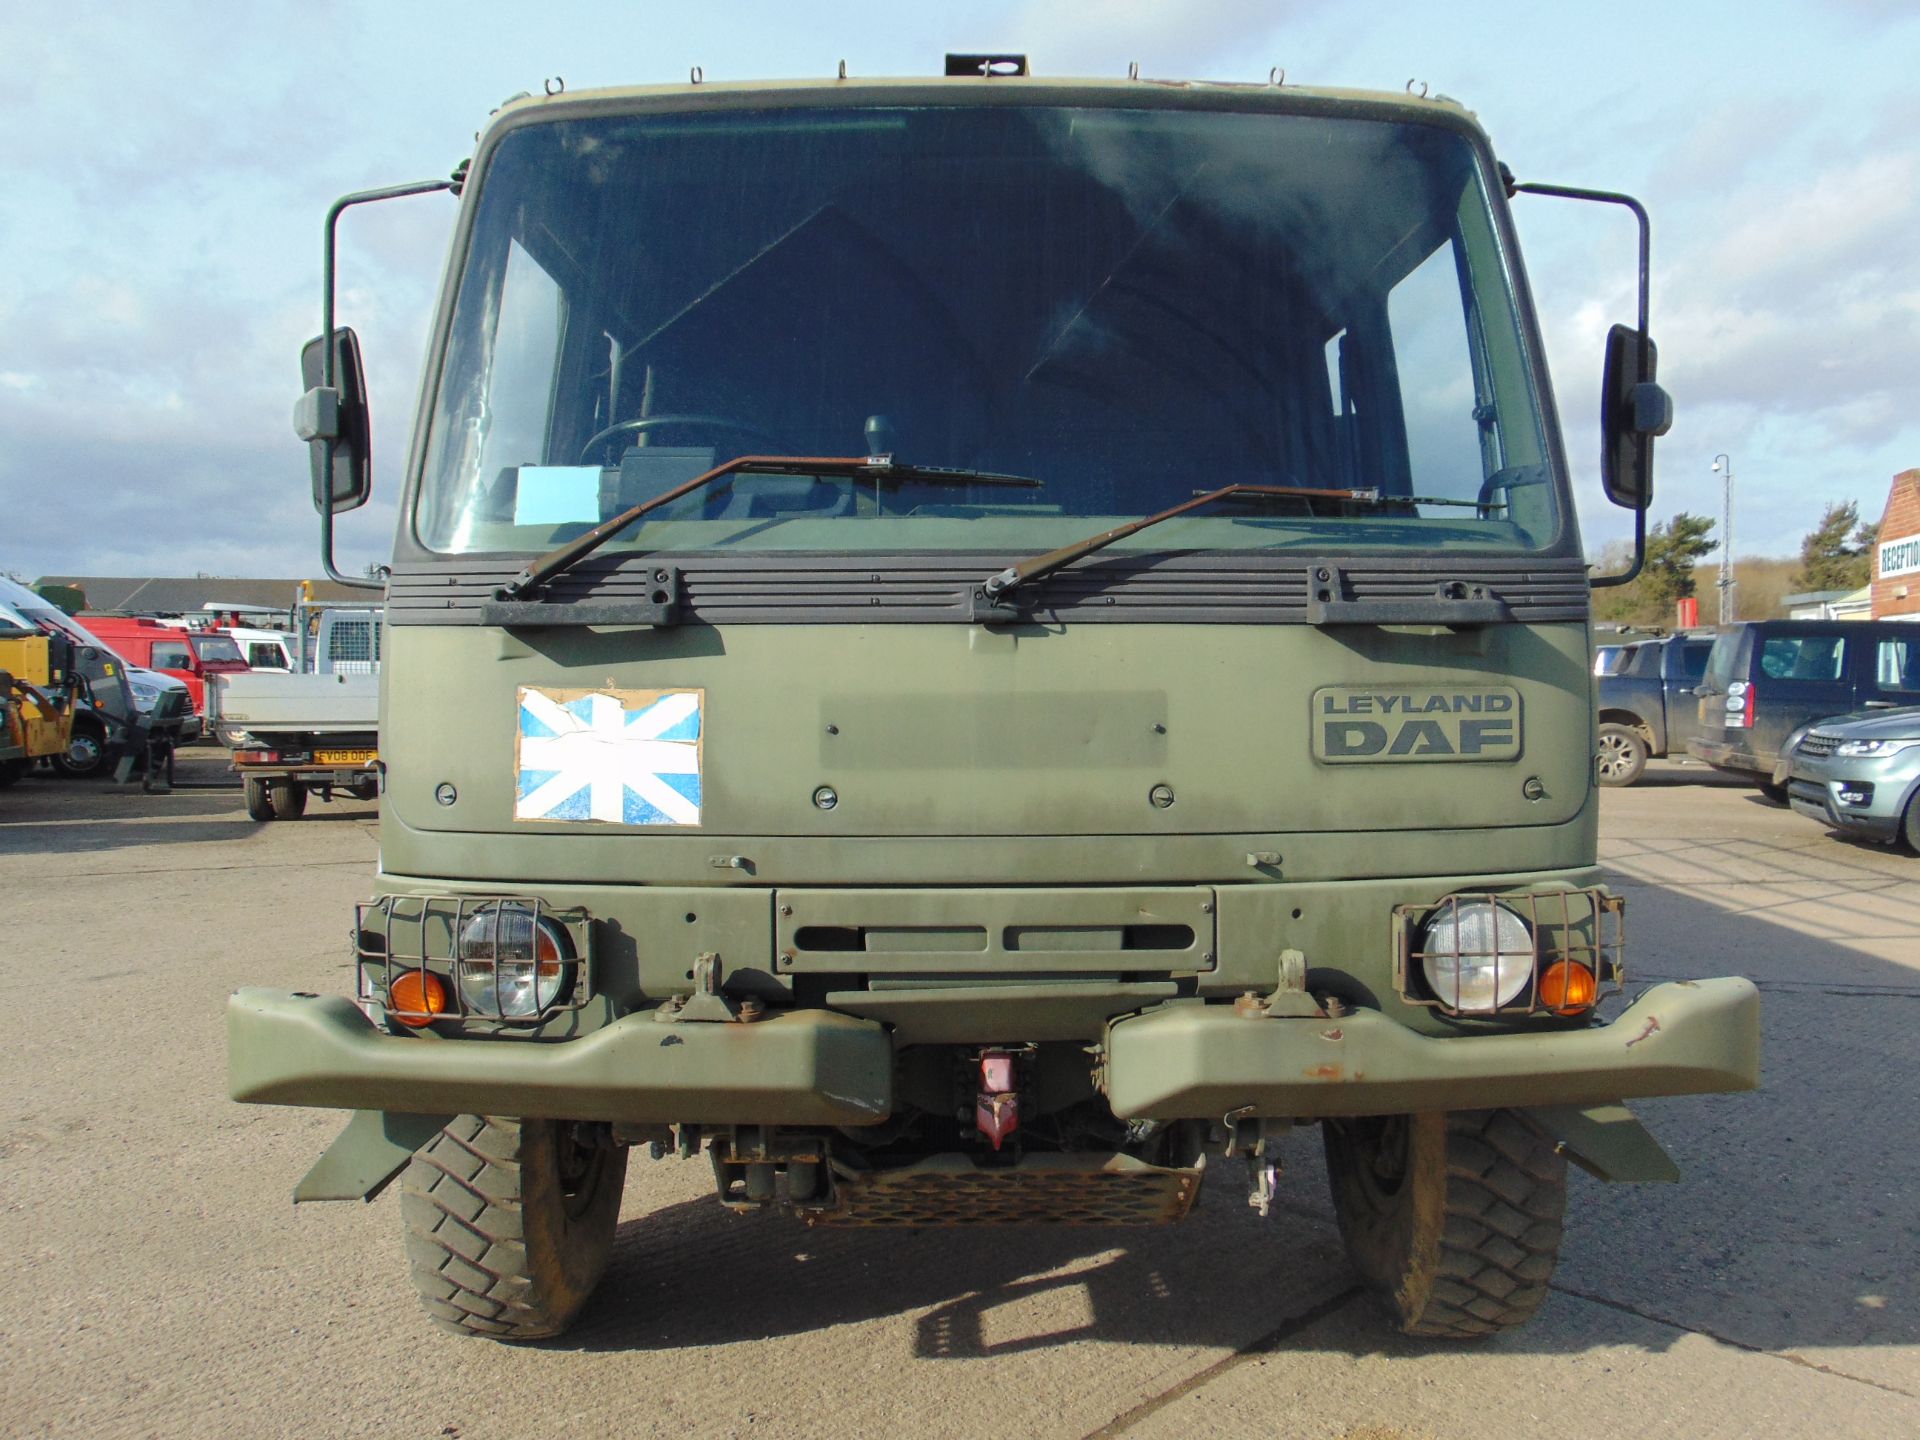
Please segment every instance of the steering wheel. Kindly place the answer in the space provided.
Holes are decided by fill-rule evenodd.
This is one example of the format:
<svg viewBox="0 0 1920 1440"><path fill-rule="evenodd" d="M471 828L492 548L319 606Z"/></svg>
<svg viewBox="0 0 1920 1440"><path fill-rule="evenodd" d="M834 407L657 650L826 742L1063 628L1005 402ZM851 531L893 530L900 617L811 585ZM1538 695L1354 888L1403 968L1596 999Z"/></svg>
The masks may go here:
<svg viewBox="0 0 1920 1440"><path fill-rule="evenodd" d="M666 412L615 423L596 433L582 446L579 463L585 463L592 458L598 447L615 438L626 435L636 435L671 426L691 426L727 432L756 442L757 447L773 454L785 453L789 449L784 442L762 430L724 417Z"/></svg>

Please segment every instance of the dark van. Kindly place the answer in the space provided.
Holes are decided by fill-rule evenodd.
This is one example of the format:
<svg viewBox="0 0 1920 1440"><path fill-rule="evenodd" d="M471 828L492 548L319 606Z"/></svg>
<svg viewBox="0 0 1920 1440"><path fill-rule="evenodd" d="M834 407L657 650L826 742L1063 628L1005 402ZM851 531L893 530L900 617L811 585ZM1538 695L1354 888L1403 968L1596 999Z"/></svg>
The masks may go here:
<svg viewBox="0 0 1920 1440"><path fill-rule="evenodd" d="M1790 732L1807 721L1851 713L1920 704L1920 623L1767 620L1734 624L1717 633L1698 695L1697 732L1687 743L1691 755L1720 770L1745 775L1773 794L1772 772L1780 749Z"/></svg>

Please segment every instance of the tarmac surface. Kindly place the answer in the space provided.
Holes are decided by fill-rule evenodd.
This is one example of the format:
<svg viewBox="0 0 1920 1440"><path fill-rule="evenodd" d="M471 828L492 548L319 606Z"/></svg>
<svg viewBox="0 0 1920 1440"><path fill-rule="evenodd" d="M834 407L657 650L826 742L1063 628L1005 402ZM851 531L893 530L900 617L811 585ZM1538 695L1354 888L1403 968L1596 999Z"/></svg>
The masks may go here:
<svg viewBox="0 0 1920 1440"><path fill-rule="evenodd" d="M576 1329L562 1340L516 1348L443 1335L425 1321L405 1276L396 1201L292 1207L290 1188L340 1128L337 1115L225 1100L223 1002L238 985L345 991L345 931L375 862L378 818L372 805L315 805L301 823L249 823L214 751L188 751L174 795L34 777L0 794L0 933L16 1041L0 1050L0 1434L519 1437L537 1434L1176 1436L1440 1437L1920 1435L1920 857L1854 844L1697 769L1657 763L1639 787L1603 793L1603 860L1629 900L1631 989L1659 979L1745 973L1765 991L1765 1085L1759 1094L1654 1101L1638 1108L1686 1172L1677 1186L1607 1187L1575 1173L1556 1292L1530 1327L1475 1345L1416 1342L1392 1336L1345 1268L1312 1133L1293 1143L1276 1215L1261 1222L1223 1171L1186 1224L1166 1230L808 1231L780 1215L733 1216L712 1203L706 1163L634 1159L610 1273Z"/></svg>

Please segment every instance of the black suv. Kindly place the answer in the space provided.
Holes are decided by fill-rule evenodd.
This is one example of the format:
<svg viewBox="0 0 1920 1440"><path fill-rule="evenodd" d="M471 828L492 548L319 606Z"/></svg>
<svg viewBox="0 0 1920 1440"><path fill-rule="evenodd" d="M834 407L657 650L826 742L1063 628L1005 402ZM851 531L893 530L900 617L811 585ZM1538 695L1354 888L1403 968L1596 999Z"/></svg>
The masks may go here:
<svg viewBox="0 0 1920 1440"><path fill-rule="evenodd" d="M1808 721L1851 713L1920 704L1920 623L1767 620L1734 624L1718 632L1698 690L1697 731L1687 743L1691 754L1717 769L1746 776L1779 799L1785 796L1771 780L1778 754L1789 733Z"/></svg>

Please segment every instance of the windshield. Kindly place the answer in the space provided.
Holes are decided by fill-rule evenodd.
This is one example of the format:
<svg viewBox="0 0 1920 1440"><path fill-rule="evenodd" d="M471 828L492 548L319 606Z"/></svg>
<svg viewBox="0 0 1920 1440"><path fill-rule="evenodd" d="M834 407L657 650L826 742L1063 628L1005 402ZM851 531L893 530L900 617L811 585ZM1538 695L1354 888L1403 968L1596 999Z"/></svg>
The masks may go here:
<svg viewBox="0 0 1920 1440"><path fill-rule="evenodd" d="M1440 126L1277 114L996 106L776 111L592 118L522 126L505 136L485 172L431 423L415 526L423 543L440 551L543 550L739 454L893 455L902 463L1035 477L1038 489L799 476L737 477L657 511L622 534L612 550L1040 550L1230 484L1378 490L1377 504L1294 506L1229 501L1122 541L1133 549L1354 546L1539 548L1557 537L1560 514L1508 275L1472 145Z"/></svg>
<svg viewBox="0 0 1920 1440"><path fill-rule="evenodd" d="M194 635L191 644L206 669L217 670L230 667L237 669L247 668L246 660L235 641L228 635Z"/></svg>

